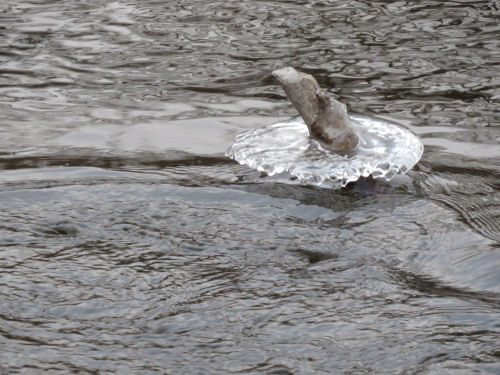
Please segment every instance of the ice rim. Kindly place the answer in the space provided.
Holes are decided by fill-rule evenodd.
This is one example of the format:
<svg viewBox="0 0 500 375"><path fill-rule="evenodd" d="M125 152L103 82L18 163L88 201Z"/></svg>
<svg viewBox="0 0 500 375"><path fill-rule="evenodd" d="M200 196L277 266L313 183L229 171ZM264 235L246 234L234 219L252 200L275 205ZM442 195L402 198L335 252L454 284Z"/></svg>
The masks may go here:
<svg viewBox="0 0 500 375"><path fill-rule="evenodd" d="M341 188L363 177L371 176L376 179L390 180L398 174L404 174L414 167L422 156L424 147L420 141L414 134L397 124L385 120L359 115L349 115L350 119L356 123L360 138L360 143L357 149L347 155L340 155L324 149L319 143L309 137L308 129L301 117L270 125L266 127L248 131L237 135L231 147L226 151L225 155L241 164L265 173L270 176L287 173L297 178L301 184L313 185L328 188Z"/></svg>

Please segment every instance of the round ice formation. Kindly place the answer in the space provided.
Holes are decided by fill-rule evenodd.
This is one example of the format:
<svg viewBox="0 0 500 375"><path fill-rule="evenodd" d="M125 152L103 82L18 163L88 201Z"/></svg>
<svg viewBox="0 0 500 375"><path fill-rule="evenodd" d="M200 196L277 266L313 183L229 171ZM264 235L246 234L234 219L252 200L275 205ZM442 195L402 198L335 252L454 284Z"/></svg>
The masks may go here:
<svg viewBox="0 0 500 375"><path fill-rule="evenodd" d="M340 155L324 149L320 144L309 137L308 128L300 117L284 122L277 123L267 127L245 132L237 136L233 144L226 153L227 156L254 169L264 172L271 176L280 173L287 172L299 179L301 183L336 188L344 187L350 182L356 181L361 177L383 178L389 180L399 173L404 174L414 166L422 156L423 150L423 145L415 135L395 124L378 119L351 114L350 119L356 123L360 139L359 147L347 155Z"/></svg>

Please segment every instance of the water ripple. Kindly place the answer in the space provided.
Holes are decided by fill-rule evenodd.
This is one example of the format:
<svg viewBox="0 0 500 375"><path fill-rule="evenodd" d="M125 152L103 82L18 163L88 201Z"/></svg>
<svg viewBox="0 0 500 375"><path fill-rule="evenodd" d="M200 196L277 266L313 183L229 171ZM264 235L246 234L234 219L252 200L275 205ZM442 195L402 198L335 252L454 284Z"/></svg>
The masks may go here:
<svg viewBox="0 0 500 375"><path fill-rule="evenodd" d="M499 374L499 187L500 95L499 1L266 1L175 1L4 1L0 5L0 320L1 373L276 374L444 374ZM416 169L388 183L365 180L338 191L298 185L287 176L269 177L236 164L223 156L236 134L297 116L269 72L288 64L315 75L322 86L348 104L352 112L394 120L420 136L426 151Z"/></svg>

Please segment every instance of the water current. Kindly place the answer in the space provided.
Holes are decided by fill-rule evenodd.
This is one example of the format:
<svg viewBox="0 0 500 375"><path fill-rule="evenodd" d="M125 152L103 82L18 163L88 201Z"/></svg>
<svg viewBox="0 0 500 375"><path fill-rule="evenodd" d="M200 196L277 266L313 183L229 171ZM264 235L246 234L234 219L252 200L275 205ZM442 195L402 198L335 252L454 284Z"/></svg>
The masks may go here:
<svg viewBox="0 0 500 375"><path fill-rule="evenodd" d="M500 374L500 5L498 1L227 0L223 1L185 0L88 0L1 0L0 5L0 374ZM363 181L338 190L300 185L264 176L223 156L237 134L294 117L296 113L271 75L271 70L290 65L316 76L319 83L356 113L398 122L419 136L426 147L422 159L412 172L388 182Z"/></svg>

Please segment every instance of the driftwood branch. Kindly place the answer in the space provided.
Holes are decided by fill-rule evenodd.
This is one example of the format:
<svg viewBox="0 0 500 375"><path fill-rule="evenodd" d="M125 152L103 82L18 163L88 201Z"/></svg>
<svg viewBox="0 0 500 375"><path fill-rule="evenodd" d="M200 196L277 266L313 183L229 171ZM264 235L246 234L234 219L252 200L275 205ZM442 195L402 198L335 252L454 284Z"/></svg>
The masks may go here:
<svg viewBox="0 0 500 375"><path fill-rule="evenodd" d="M303 119L309 129L310 137L321 143L325 147L338 153L351 151L357 147L359 139L356 133L356 127L349 118L345 105L331 97L326 91L320 88L315 78L311 75L300 72L291 67L288 67L271 72L278 80L288 97Z"/></svg>

